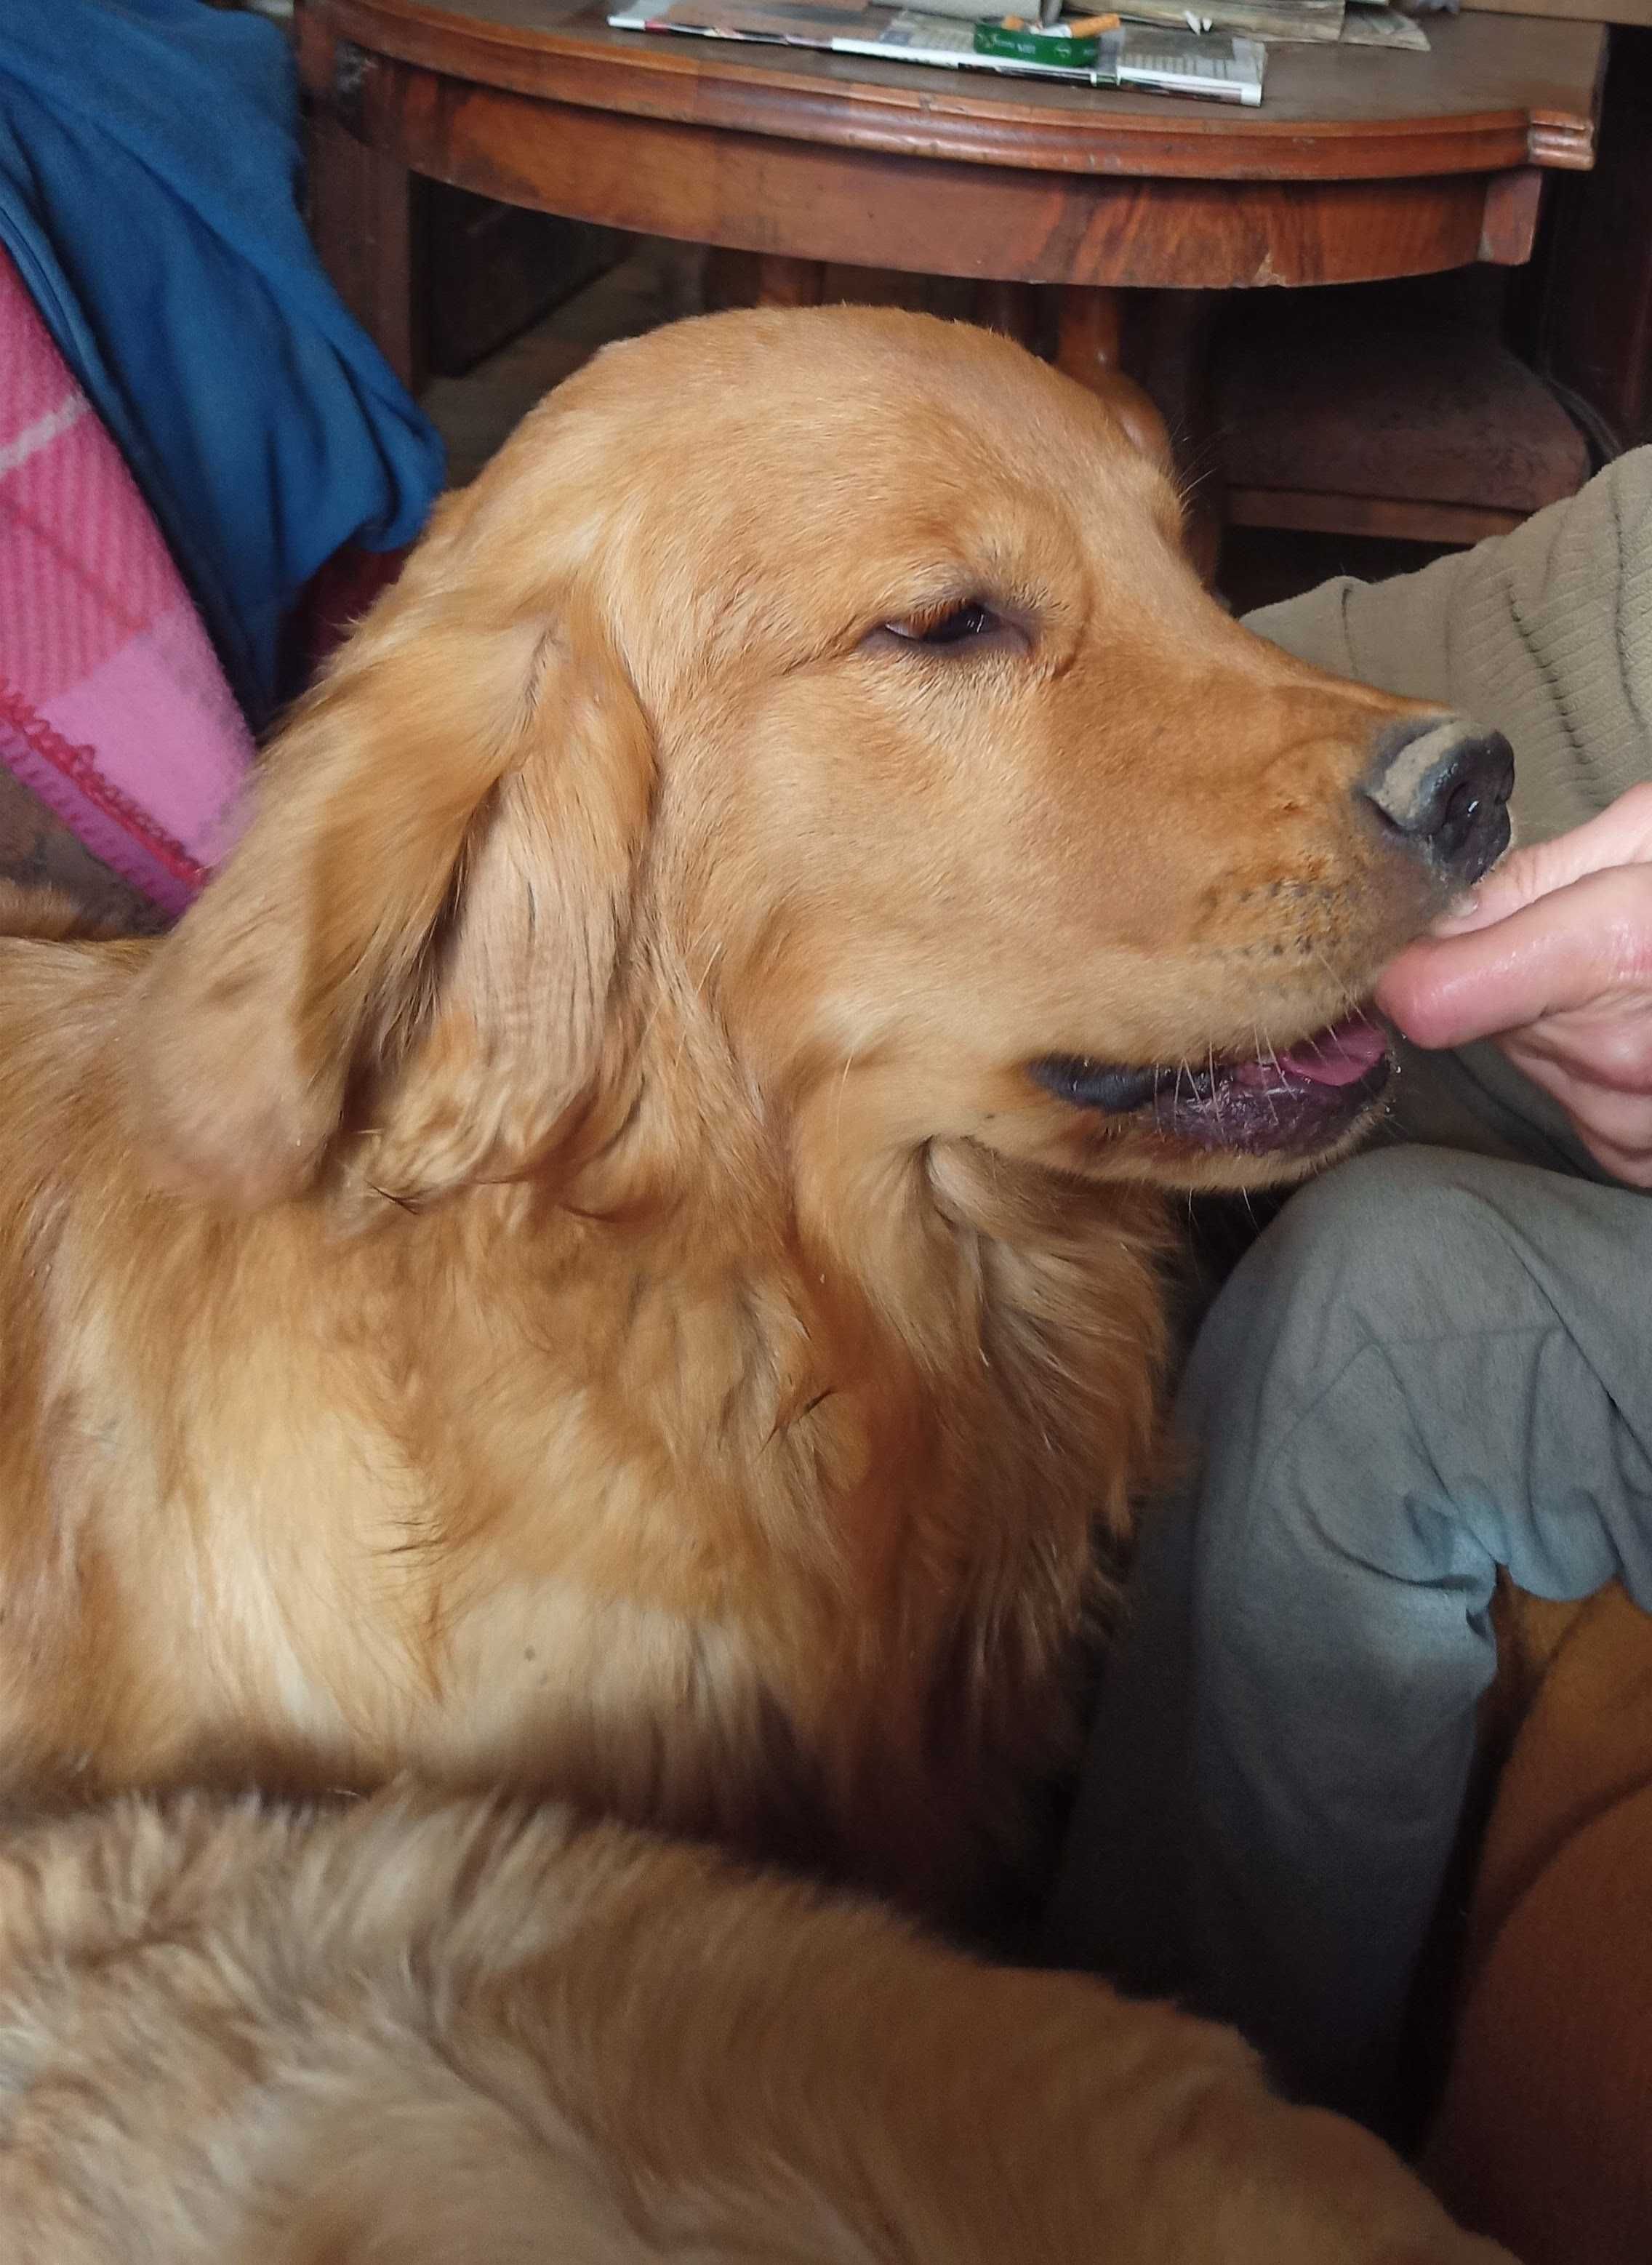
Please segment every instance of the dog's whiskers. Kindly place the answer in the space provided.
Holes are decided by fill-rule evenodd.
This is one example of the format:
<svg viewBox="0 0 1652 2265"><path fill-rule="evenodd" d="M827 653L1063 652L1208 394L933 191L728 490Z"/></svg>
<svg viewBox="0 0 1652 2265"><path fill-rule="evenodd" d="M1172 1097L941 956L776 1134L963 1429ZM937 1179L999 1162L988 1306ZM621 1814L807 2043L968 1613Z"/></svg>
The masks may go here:
<svg viewBox="0 0 1652 2265"><path fill-rule="evenodd" d="M1339 976L1316 940L1308 938L1309 950L1330 978L1335 995L1335 1005L1331 1020L1350 1010L1359 1003L1357 996L1350 987L1343 977Z"/></svg>
<svg viewBox="0 0 1652 2265"><path fill-rule="evenodd" d="M842 1157L842 1117L844 1098L848 1082L858 1050L852 1047L845 1060L837 1090L833 1137L834 1146L840 1162Z"/></svg>
<svg viewBox="0 0 1652 2265"><path fill-rule="evenodd" d="M689 990L695 1003L702 1012L710 1012L704 987L725 947L725 939L719 938L715 942L697 978L691 973L688 978ZM686 1016L673 1067L673 1077L680 1073L691 1034L689 1020Z"/></svg>

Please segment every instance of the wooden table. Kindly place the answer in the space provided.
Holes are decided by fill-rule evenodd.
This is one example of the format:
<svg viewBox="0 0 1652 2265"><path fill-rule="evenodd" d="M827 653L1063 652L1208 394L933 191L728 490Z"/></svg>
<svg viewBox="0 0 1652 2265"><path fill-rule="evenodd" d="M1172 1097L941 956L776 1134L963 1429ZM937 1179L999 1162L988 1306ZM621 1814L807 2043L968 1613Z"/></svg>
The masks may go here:
<svg viewBox="0 0 1652 2265"><path fill-rule="evenodd" d="M973 278L986 288L986 318L1025 331L1035 286L1059 291L1058 361L1147 430L1154 412L1120 373L1120 291L1198 291L1386 279L1441 271L1477 259L1517 265L1531 255L1544 169L1590 166L1605 34L1597 24L1480 15L1429 19L1431 54L1276 45L1259 110L610 29L587 0L301 0L301 69L317 106L311 200L320 252L348 300L404 376L415 370L410 176L430 176L521 207L758 255L761 296L793 303L818 296L825 263Z"/></svg>

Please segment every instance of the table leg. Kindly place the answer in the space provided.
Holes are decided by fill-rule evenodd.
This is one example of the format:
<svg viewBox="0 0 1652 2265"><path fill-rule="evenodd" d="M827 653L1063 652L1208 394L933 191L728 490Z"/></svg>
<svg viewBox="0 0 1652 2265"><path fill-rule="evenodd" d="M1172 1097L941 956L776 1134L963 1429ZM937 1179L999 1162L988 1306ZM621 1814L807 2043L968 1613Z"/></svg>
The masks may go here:
<svg viewBox="0 0 1652 2265"><path fill-rule="evenodd" d="M757 294L758 258L755 254L712 245L707 251L703 281L704 305L706 312L718 312L754 304Z"/></svg>
<svg viewBox="0 0 1652 2265"><path fill-rule="evenodd" d="M1176 463L1186 501L1187 548L1208 583L1215 579L1226 514L1221 444L1216 422L1212 377L1212 340L1224 295L1215 292L1163 290L1151 294L1146 324L1145 356L1136 364L1149 390L1174 433Z"/></svg>
<svg viewBox="0 0 1652 2265"><path fill-rule="evenodd" d="M758 305L772 307L812 307L821 302L825 282L825 268L822 263L765 253L757 261L756 299Z"/></svg>
<svg viewBox="0 0 1652 2265"><path fill-rule="evenodd" d="M1155 303L1153 313L1166 317L1153 324L1155 391L1171 405L1180 430L1200 461L1179 462L1165 417L1152 395L1121 368L1122 302L1119 292L1106 289L1066 288L1060 291L1057 365L1104 399L1136 444L1181 481L1187 495L1186 548L1203 580L1213 585L1219 563L1223 522L1216 444L1207 411L1205 353L1211 321L1211 295L1188 293L1160 294L1158 299L1177 302L1167 310Z"/></svg>
<svg viewBox="0 0 1652 2265"><path fill-rule="evenodd" d="M312 115L309 164L310 229L320 259L347 307L372 336L404 383L417 393L426 375L416 206L420 185L404 165L360 142L318 103Z"/></svg>
<svg viewBox="0 0 1652 2265"><path fill-rule="evenodd" d="M1002 333L1030 349L1036 346L1039 330L1039 302L1037 288L1022 281L984 281L974 286L973 318L982 326Z"/></svg>
<svg viewBox="0 0 1652 2265"><path fill-rule="evenodd" d="M1173 453L1166 423L1149 395L1124 372L1121 365L1122 302L1119 292L1108 288L1066 287L1059 290L1056 364L1063 372L1089 388L1105 402L1139 449L1171 470Z"/></svg>

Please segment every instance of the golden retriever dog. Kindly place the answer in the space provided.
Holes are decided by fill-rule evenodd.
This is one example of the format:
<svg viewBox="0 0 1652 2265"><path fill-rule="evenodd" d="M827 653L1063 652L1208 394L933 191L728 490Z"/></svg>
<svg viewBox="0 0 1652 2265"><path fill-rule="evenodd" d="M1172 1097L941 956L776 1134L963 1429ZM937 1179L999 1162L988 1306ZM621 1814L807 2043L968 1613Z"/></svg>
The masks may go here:
<svg viewBox="0 0 1652 2265"><path fill-rule="evenodd" d="M899 312L840 309L697 319L609 351L550 397L433 528L273 746L239 846L173 935L156 943L26 937L0 944L0 1796L183 1786L366 1790L406 1768L457 1788L513 1784L945 1908L1025 1833L1017 1795L1063 1746L1098 1526L1120 1530L1146 1470L1164 1329L1159 1268L1175 1191L1278 1178L1336 1150L1371 1118L1386 1068L1382 1037L1354 1011L1382 964L1502 847L1508 749L1454 718L1314 673L1229 621L1183 560L1174 491L1092 397L999 338Z"/></svg>
<svg viewBox="0 0 1652 2265"><path fill-rule="evenodd" d="M389 1794L340 1810L287 1814L188 1796L161 1810L134 1800L0 1844L0 2265L1494 2265L1505 2253L1460 2234L1392 2156L1354 2126L1270 2100L1237 2038L1168 2009L1124 2005L1095 1983L986 1968L915 1938L887 1913L739 1871L705 1851L544 1810Z"/></svg>

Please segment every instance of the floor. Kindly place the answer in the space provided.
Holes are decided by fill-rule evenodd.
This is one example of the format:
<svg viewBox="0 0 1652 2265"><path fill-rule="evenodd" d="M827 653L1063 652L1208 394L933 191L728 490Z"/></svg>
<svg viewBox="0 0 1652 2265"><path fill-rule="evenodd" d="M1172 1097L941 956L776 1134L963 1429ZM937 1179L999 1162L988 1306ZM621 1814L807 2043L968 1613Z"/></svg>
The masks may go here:
<svg viewBox="0 0 1652 2265"><path fill-rule="evenodd" d="M433 379L421 402L448 441L452 481L460 485L472 478L529 408L604 345L702 310L704 255L693 248L640 238L622 261L464 376ZM1219 578L1223 596L1236 613L1288 597L1342 572L1375 580L1427 563L1438 550L1415 544L1263 530L1232 530L1224 546Z"/></svg>
<svg viewBox="0 0 1652 2265"><path fill-rule="evenodd" d="M462 377L433 378L426 387L420 403L447 440L452 484L465 484L478 471L529 408L605 345L702 310L703 255L691 248L640 238L627 259Z"/></svg>

